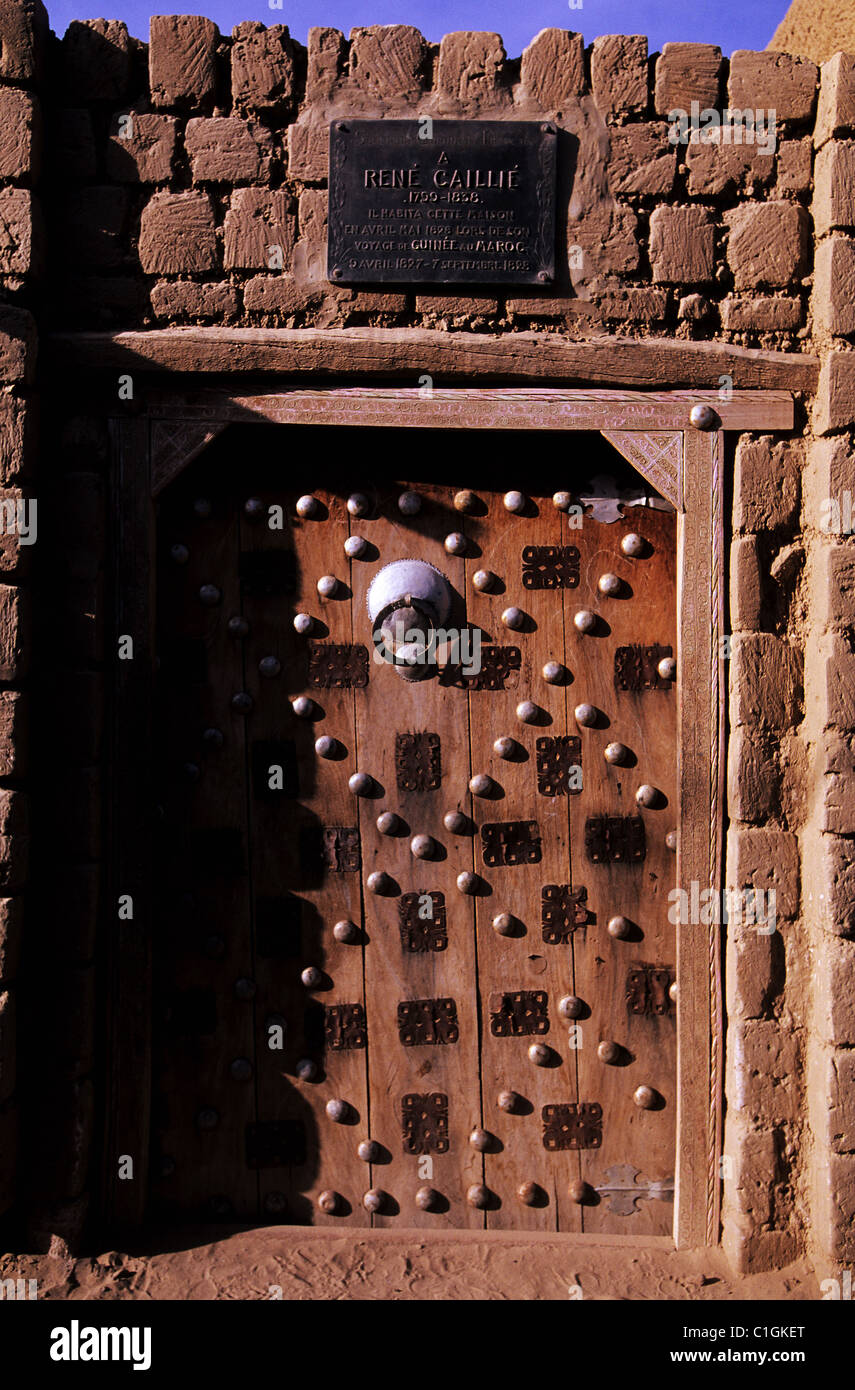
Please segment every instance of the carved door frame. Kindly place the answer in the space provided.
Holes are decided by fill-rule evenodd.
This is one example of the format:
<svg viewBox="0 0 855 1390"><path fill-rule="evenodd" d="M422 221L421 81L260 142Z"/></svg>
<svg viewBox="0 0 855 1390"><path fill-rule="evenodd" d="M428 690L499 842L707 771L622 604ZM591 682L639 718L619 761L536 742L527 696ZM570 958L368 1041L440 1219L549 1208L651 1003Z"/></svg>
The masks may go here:
<svg viewBox="0 0 855 1390"><path fill-rule="evenodd" d="M155 503L158 494L230 424L253 422L385 427L600 431L678 512L678 884L721 891L724 820L724 725L726 686L722 652L724 590L724 431L793 429L793 396L783 391L734 391L727 401L711 391L640 392L543 388L401 388L382 386L272 390L150 391L143 414L112 421L113 600L116 634L133 637L134 658L115 662L111 748L111 819L110 902L130 894L134 916L116 922L108 964L106 1123L104 1141L104 1215L110 1230L139 1229L145 1217L150 1120L152 1000L150 923L152 884L151 720L154 664ZM678 1248L715 1245L718 1241L722 1104L723 1031L720 932L715 924L680 927L677 940L677 1138L674 1239ZM120 1155L134 1158L133 1181L118 1179ZM703 406L699 429L689 420Z"/></svg>

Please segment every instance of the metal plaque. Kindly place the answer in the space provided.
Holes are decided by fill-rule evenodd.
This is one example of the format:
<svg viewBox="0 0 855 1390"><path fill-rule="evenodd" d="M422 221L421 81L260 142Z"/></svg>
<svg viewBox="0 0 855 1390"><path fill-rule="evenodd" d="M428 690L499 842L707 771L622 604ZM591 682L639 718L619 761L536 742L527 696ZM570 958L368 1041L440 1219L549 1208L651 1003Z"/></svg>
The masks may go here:
<svg viewBox="0 0 855 1390"><path fill-rule="evenodd" d="M529 590L538 590L562 588L570 589L578 587L580 580L580 550L574 546L541 546L529 545L522 550L522 586Z"/></svg>
<svg viewBox="0 0 855 1390"><path fill-rule="evenodd" d="M537 863L541 861L541 841L537 821L515 821L503 823L490 823L483 825L481 829L483 856L485 865L492 868Z"/></svg>
<svg viewBox="0 0 855 1390"><path fill-rule="evenodd" d="M587 897L587 889L583 886L574 888L569 885L545 884L542 889L541 919L542 923L542 938L545 943L555 945L566 944L578 928L587 924L588 920Z"/></svg>
<svg viewBox="0 0 855 1390"><path fill-rule="evenodd" d="M481 668L478 673L470 675L460 675L456 684L465 689L497 691L516 687L521 664L520 648L487 645L481 647Z"/></svg>
<svg viewBox="0 0 855 1390"><path fill-rule="evenodd" d="M543 1145L549 1151L591 1149L598 1148L602 1145L602 1105L594 1102L545 1105L542 1109L543 1133Z"/></svg>
<svg viewBox="0 0 855 1390"><path fill-rule="evenodd" d="M616 689L626 691L636 691L657 689L670 690L673 684L670 680L662 678L658 672L658 664L662 659L673 655L671 646L633 644L616 648L614 666L614 682Z"/></svg>
<svg viewBox="0 0 855 1390"><path fill-rule="evenodd" d="M439 734L430 732L396 734L395 751L396 781L400 792L421 792L438 789L441 781L440 741Z"/></svg>
<svg viewBox="0 0 855 1390"><path fill-rule="evenodd" d="M444 1153L449 1150L448 1121L448 1096L442 1093L419 1094L412 1093L402 1096L402 1124L403 1150L405 1154L416 1156L433 1152Z"/></svg>
<svg viewBox="0 0 855 1390"><path fill-rule="evenodd" d="M578 794L582 791L581 767L582 763L581 737L560 735L539 737L536 741L537 792L545 796L560 796Z"/></svg>
<svg viewBox="0 0 855 1390"><path fill-rule="evenodd" d="M270 1122L249 1123L245 1129L246 1164L251 1169L261 1169L288 1166L300 1166L306 1162L306 1138L305 1127L302 1121L290 1119Z"/></svg>
<svg viewBox="0 0 855 1390"><path fill-rule="evenodd" d="M333 1051L358 1050L366 1048L367 1032L364 1007L359 1003L330 1005L325 1008L324 1019L325 1045Z"/></svg>
<svg viewBox="0 0 855 1390"><path fill-rule="evenodd" d="M308 680L310 685L316 688L363 688L368 685L369 673L368 649L363 645L311 642L308 651Z"/></svg>
<svg viewBox="0 0 855 1390"><path fill-rule="evenodd" d="M338 120L330 126L328 278L338 284L549 284L555 279L557 129L549 122L430 120Z"/></svg>
<svg viewBox="0 0 855 1390"><path fill-rule="evenodd" d="M491 1033L497 1037L506 1037L542 1035L549 1031L549 1022L547 1010L548 996L545 991L520 991L516 992L491 994L489 1002Z"/></svg>
<svg viewBox="0 0 855 1390"><path fill-rule="evenodd" d="M640 1016L667 1016L673 1012L673 1004L669 992L674 976L671 968L647 964L639 964L632 967L628 973L626 984L626 1000L628 1013Z"/></svg>
<svg viewBox="0 0 855 1390"><path fill-rule="evenodd" d="M402 946L407 952L416 953L445 950L448 945L445 901L443 892L432 891L423 893L413 892L402 894L398 902L399 928Z"/></svg>
<svg viewBox="0 0 855 1390"><path fill-rule="evenodd" d="M641 817L601 817L587 818L585 826L585 844L587 858L592 862L639 862L644 860L646 852L644 823Z"/></svg>
<svg viewBox="0 0 855 1390"><path fill-rule="evenodd" d="M455 1001L450 998L415 1000L398 1003L397 1019L400 1042L406 1046L455 1044L459 1038L459 1029Z"/></svg>

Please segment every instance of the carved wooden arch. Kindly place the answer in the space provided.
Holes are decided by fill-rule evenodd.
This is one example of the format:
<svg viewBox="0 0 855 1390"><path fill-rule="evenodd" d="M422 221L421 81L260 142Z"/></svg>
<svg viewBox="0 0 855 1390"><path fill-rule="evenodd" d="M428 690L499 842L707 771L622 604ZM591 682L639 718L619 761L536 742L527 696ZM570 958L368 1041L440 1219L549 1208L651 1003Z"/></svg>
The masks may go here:
<svg viewBox="0 0 855 1390"><path fill-rule="evenodd" d="M417 389L367 386L254 393L210 390L150 393L147 415L112 421L116 630L135 634L136 660L116 663L112 782L114 790L113 892L134 895L134 919L117 923L113 939L110 1011L110 1054L104 1172L106 1216L111 1228L138 1228L144 1219L149 1123L151 999L149 922L151 885L149 753L153 642L154 500L230 423L247 422L383 427L599 430L678 512L678 665L681 673L678 730L679 833L677 882L720 891L722 866L724 673L721 650L724 596L723 465L724 430L785 430L793 428L793 398L784 391L737 392L721 403L716 392L642 392L545 389L447 388L424 393ZM678 930L677 1155L674 1237L679 1248L713 1245L718 1241L723 1058L719 928L696 924ZM688 426L689 410L701 402L717 411L716 427L705 433ZM117 1181L115 1154L134 1154L136 1182Z"/></svg>

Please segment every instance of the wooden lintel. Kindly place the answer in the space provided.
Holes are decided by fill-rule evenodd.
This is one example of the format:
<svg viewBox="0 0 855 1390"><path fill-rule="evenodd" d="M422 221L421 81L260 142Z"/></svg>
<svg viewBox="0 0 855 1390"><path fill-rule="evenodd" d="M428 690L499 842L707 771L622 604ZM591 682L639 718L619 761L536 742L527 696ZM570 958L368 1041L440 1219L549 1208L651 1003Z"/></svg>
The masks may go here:
<svg viewBox="0 0 855 1390"><path fill-rule="evenodd" d="M292 377L412 377L414 386L427 374L439 382L483 380L607 384L644 388L719 387L726 376L734 389L814 391L818 379L819 359L808 355L750 349L723 343L650 338L636 339L602 336L582 342L531 332L496 335L405 328L285 329L193 327L111 333L58 333L47 341L50 364L68 371L112 370L212 375L269 374Z"/></svg>

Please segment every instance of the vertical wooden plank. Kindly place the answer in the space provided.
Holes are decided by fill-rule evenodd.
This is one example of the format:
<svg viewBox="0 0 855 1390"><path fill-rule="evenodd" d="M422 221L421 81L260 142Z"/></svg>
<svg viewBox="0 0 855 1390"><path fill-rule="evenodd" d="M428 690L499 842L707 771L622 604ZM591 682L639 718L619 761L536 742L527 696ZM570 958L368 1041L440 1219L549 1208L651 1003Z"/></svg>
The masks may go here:
<svg viewBox="0 0 855 1390"><path fill-rule="evenodd" d="M149 481L148 420L138 417L111 423L111 499L114 630L106 645L113 665L110 777L111 839L110 889L106 919L110 936L110 960L106 1026L108 1063L104 1157L104 1217L111 1231L139 1227L145 1216L148 1177L151 1059L151 789L149 772L151 739L151 689L153 669L153 628L154 526ZM133 641L133 660L118 660L118 639L127 634ZM134 917L116 918L120 896L131 897ZM133 1179L119 1177L125 1155L133 1161Z"/></svg>
<svg viewBox="0 0 855 1390"><path fill-rule="evenodd" d="M680 700L678 734L678 769L680 825L677 871L679 887L687 891L693 881L720 894L722 861L724 682L721 645L723 629L724 564L722 495L723 434L687 430L684 437L684 515L680 518L678 586ZM675 1231L678 1248L716 1244L719 1220L719 1156L721 1149L722 1027L719 927L696 925L681 928L678 937L678 1059L679 1129Z"/></svg>
<svg viewBox="0 0 855 1390"><path fill-rule="evenodd" d="M472 836L451 834L442 823L445 813L466 806L470 772L466 693L435 675L420 683L406 683L389 665L372 662L370 682L358 701L358 763L382 787L382 797L358 800L365 880L374 871L387 872L393 884L390 896L365 893L366 999L368 1009L372 1136L388 1153L388 1161L372 1167L371 1184L387 1192L392 1200L374 1218L374 1225L483 1227L483 1212L466 1204L467 1188L483 1180L483 1159L468 1141L472 1130L481 1123L473 900L457 890L457 875L472 868ZM439 568L460 596L464 585L463 560L445 553L443 539L460 525L446 488L421 483L411 485L423 498L423 510L413 518L402 517L397 506L398 495L410 484L380 488L377 520L354 521L351 529L373 542L378 553L374 559L352 563L355 635L371 638L365 600L371 579L384 564L414 556ZM448 1149L419 1156L403 1152L402 1102L405 1095L442 1095L448 1103ZM401 894L442 893L447 921L447 947L440 951L411 952L405 949L398 924ZM435 732L440 738L441 784L434 790L408 791L399 786L396 768L396 735ZM398 1007L416 1001L454 1000L459 1037L455 1043L403 1045L398 1017ZM415 835L429 835L437 847L433 858L417 859L410 845ZM387 810L401 817L401 833L390 836L378 831L377 816ZM420 1210L414 1198L421 1187L433 1187L441 1196L436 1210ZM453 621L461 622L462 602Z"/></svg>
<svg viewBox="0 0 855 1390"><path fill-rule="evenodd" d="M595 725L579 724L585 793L571 806L571 847L574 884L586 887L590 923L574 937L576 994L585 1002L578 1056L580 1102L602 1106L602 1143L580 1152L582 1177L591 1189L673 1180L675 1138L675 1022L672 1014L632 1013L627 1001L630 971L655 967L675 969L675 928L669 920L669 893L674 884L675 861L665 837L677 823L675 760L676 700L675 689L619 689L615 656L623 649L657 646L675 651L675 514L652 509L625 507L623 519L605 523L586 516L581 529L572 532L581 551L581 583L574 596L579 610L598 614L596 629L584 634L568 622L573 708L588 704L598 713ZM633 1204L605 1194L582 1208L584 1231L615 1234L667 1234L674 1218L671 1201L642 1199ZM643 822L645 841L643 861L593 862L586 841L588 822L604 816ZM633 1102L634 1091L641 1085L651 1086L663 1099L660 1108L644 1111ZM632 532L642 536L646 546L640 557L625 556L620 541ZM640 807L635 796L642 783L654 786L660 795L658 807ZM610 598L599 590L599 580L608 573L621 579L619 595ZM608 933L610 919L628 918L631 934L624 940ZM604 754L611 743L629 750L624 761L608 762ZM600 1044L617 1044L614 1062L600 1056Z"/></svg>

